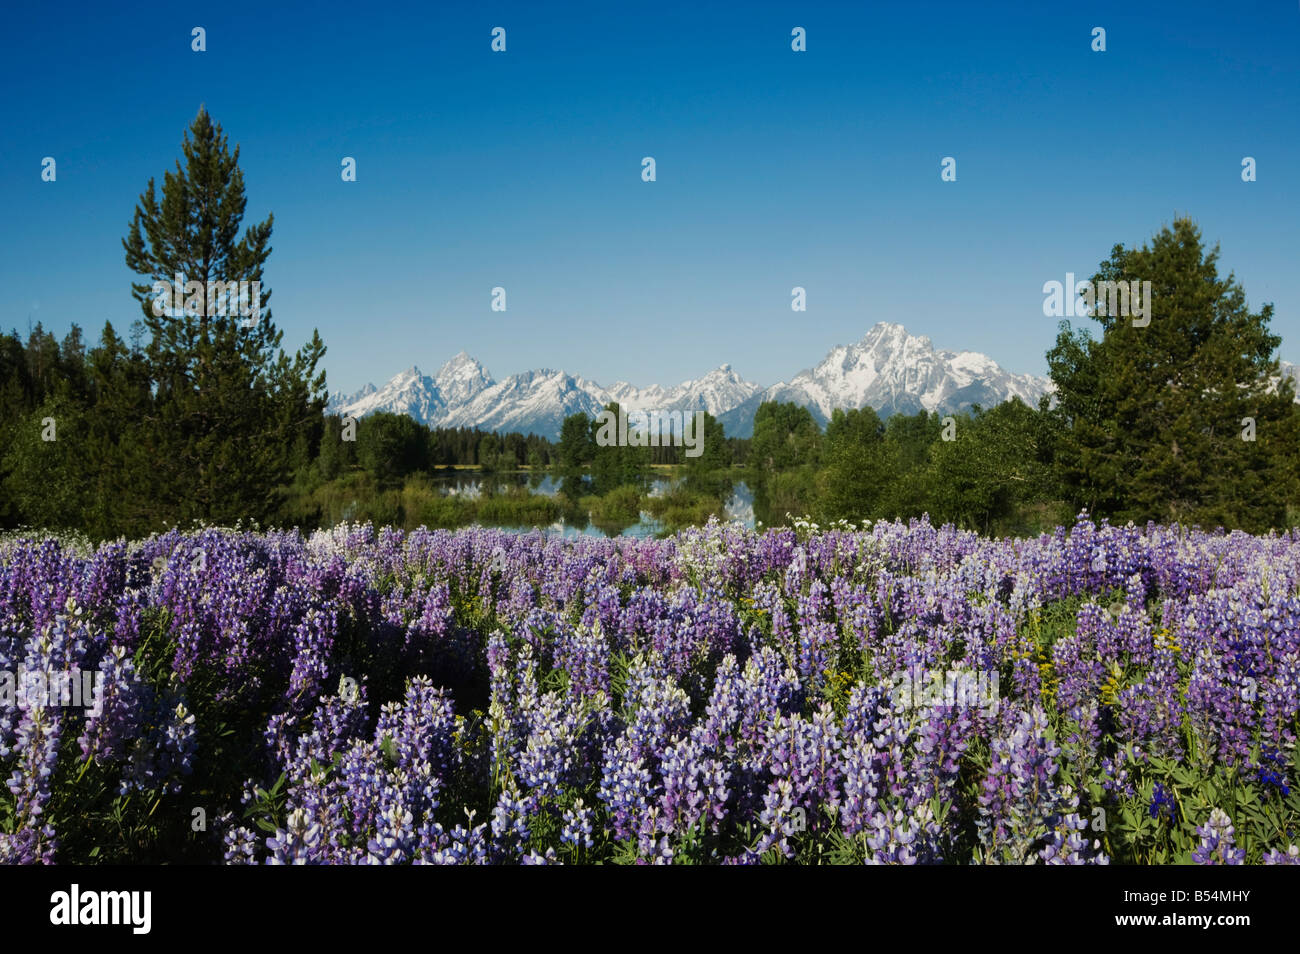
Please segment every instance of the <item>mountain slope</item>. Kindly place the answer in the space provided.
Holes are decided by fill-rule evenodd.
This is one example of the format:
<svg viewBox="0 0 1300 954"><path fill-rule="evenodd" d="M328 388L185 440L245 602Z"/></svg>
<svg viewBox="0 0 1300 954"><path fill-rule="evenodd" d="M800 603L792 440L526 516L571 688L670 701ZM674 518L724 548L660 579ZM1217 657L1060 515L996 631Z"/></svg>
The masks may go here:
<svg viewBox="0 0 1300 954"><path fill-rule="evenodd" d="M909 335L902 325L882 322L874 326L858 343L834 348L817 366L769 388L720 417L728 436L751 437L754 413L763 401L793 402L809 408L816 420L824 425L835 408L854 409L871 406L884 417L928 411L957 412L976 404L989 408L1015 395L1032 406L1052 388L1049 379L1007 372L987 356L977 352L936 350L928 337Z"/></svg>
<svg viewBox="0 0 1300 954"><path fill-rule="evenodd" d="M370 384L354 395L333 397L330 410L359 417L378 411L406 414L432 427L477 427L498 432L518 431L558 439L564 417L574 413L595 414L613 400L629 410L704 410L719 418L730 436L751 437L754 413L762 401L793 401L809 408L819 423L825 424L834 408L873 407L884 416L921 411L961 411L976 403L989 407L1015 395L1032 405L1052 387L1047 379L1004 371L990 357L976 352L936 350L928 338L909 335L901 324L878 323L857 343L834 347L819 364L767 389L743 379L727 363L701 377L670 387L655 384L641 389L622 381L607 388L587 379L558 370L544 369L523 372L497 383L480 363L462 351L430 378L413 366L377 389Z"/></svg>

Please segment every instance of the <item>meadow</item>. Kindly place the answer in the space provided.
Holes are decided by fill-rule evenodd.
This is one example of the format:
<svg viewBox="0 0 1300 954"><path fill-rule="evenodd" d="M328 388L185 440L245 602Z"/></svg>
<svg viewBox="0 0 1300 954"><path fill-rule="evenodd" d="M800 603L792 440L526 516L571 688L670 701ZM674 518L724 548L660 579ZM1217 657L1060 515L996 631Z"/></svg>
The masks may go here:
<svg viewBox="0 0 1300 954"><path fill-rule="evenodd" d="M101 693L93 710L12 695L0 707L0 863L652 863L1300 864L1300 802L1294 757L1300 694L1300 534L1211 533L1179 526L1114 527L1081 515L1073 525L1031 538L994 539L921 520L754 531L715 522L662 539L558 538L483 528L407 531L357 523L311 533L208 528L94 546L66 538L12 534L0 542L0 672L95 673ZM980 695L914 691L955 681L980 685Z"/></svg>

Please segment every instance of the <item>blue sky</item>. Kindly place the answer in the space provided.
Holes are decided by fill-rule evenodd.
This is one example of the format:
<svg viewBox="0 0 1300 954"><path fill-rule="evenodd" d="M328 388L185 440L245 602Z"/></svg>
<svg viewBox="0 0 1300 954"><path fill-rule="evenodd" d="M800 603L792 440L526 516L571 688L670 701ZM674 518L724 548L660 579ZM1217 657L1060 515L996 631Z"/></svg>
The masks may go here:
<svg viewBox="0 0 1300 954"><path fill-rule="evenodd" d="M326 342L329 389L350 391L416 363L429 372L464 348L500 377L537 366L561 367L602 382L674 383L730 361L741 375L767 385L815 363L835 344L858 340L876 320L898 321L942 347L984 350L1010 370L1043 373L1056 322L1042 315L1043 282L1090 274L1116 243L1139 244L1179 214L1191 214L1245 287L1252 308L1271 300L1283 358L1300 362L1300 2L1128 2L1042 4L590 3L328 4L269 10L260 3L135 3L129 9L10 7L0 68L0 327L25 331L29 317L62 335L74 321L95 339L107 319L123 334L138 315L120 242L148 179L174 167L183 133L202 102L240 148L249 201L246 225L276 213L266 280L286 345L298 346L317 326ZM790 312L790 289L807 288L808 312ZM1241 157L1256 157L1259 181L1241 182ZM957 158L957 182L940 182L942 157ZM340 181L341 157L356 157L357 182ZM508 311L490 311L492 287L506 287ZM57 158L57 182L41 182L42 157ZM657 182L641 181L641 157L656 157ZM807 52L790 51L792 27L807 29ZM191 51L191 27L207 29L207 52ZM1092 27L1107 29L1107 52L1091 51ZM490 51L494 26L507 29L507 52Z"/></svg>

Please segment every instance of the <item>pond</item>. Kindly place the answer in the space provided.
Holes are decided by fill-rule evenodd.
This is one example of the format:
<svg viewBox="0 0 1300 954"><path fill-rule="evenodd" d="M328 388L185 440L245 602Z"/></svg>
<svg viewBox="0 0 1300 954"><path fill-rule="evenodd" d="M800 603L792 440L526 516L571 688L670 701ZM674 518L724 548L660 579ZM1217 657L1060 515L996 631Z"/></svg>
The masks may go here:
<svg viewBox="0 0 1300 954"><path fill-rule="evenodd" d="M527 488L531 493L549 496L559 495L562 480L550 474L507 473L492 474L466 470L462 471L442 471L432 474L430 482L445 495L461 495L474 499L486 494L494 494L514 488ZM624 527L600 526L585 517L574 520L562 519L540 529L550 535L569 537L586 535L595 536L624 536L638 538L650 538L665 531L663 524L646 511L641 511L639 521ZM738 521L751 530L755 525L754 496L747 484L742 481L734 483L724 511L727 521ZM660 478L652 479L649 494L655 496L667 493L680 479ZM510 531L527 532L534 528L481 521L483 525L496 526Z"/></svg>

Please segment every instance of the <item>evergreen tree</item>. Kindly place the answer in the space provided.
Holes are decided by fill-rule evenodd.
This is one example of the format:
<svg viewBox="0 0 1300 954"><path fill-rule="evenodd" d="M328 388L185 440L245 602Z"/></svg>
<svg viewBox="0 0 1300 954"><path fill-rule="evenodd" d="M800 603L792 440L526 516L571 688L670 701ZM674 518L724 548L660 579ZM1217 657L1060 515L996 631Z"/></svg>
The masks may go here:
<svg viewBox="0 0 1300 954"><path fill-rule="evenodd" d="M20 516L18 522L34 527L55 529L76 528L86 507L88 492L83 468L79 466L85 455L84 439L85 421L81 408L65 397L52 394L21 420L20 425L11 432L5 454L6 464L5 493Z"/></svg>
<svg viewBox="0 0 1300 954"><path fill-rule="evenodd" d="M820 462L821 432L809 409L791 402L764 402L756 409L750 452L750 464L760 471L778 471L805 465L815 465Z"/></svg>
<svg viewBox="0 0 1300 954"><path fill-rule="evenodd" d="M1199 231L1190 220L1181 217L1138 250L1116 246L1093 281L1151 281L1150 324L1135 326L1132 316L1093 314L1101 329L1100 340L1064 324L1048 359L1059 402L1051 413L1057 475L1070 503L1116 519L1178 521L1260 530L1283 524L1296 487L1294 459L1298 431L1293 384L1280 378L1274 353L1281 339L1269 333L1270 303L1253 314L1235 277L1220 278L1217 268L1219 248L1204 252Z"/></svg>
<svg viewBox="0 0 1300 954"><path fill-rule="evenodd" d="M873 408L866 407L861 409L835 409L827 427L824 443L825 468L819 476L822 515L832 519L841 518L856 521L886 516L892 485L900 466L895 446L884 441L886 428Z"/></svg>
<svg viewBox="0 0 1300 954"><path fill-rule="evenodd" d="M556 461L560 470L567 473L577 471L591 461L595 445L591 432L591 420L586 414L576 413L565 418L562 425L560 442L557 449Z"/></svg>
<svg viewBox="0 0 1300 954"><path fill-rule="evenodd" d="M88 354L87 368L94 404L87 413L85 438L94 498L83 517L83 529L95 538L120 535L139 536L150 530L151 500L137 492L140 482L139 475L151 473L155 465L147 456L147 441L141 439L141 430L146 427L152 405L151 381L144 353L137 347L127 347L110 323L105 323L98 346Z"/></svg>
<svg viewBox="0 0 1300 954"><path fill-rule="evenodd" d="M608 425L602 424L595 418L589 420L588 439L591 450L591 467L592 489L597 494L604 494L620 486L644 487L647 482L651 457L651 447L631 445L633 420L628 423L628 443L623 445L617 443L617 429L621 406L614 401L605 406L603 410L613 415L613 423ZM602 428L614 431L615 443L602 446L597 438Z"/></svg>
<svg viewBox="0 0 1300 954"><path fill-rule="evenodd" d="M187 522L195 517L229 523L240 518L274 519L280 500L279 488L314 452L312 441L319 441L324 402L324 374L315 371L325 349L317 333L292 359L280 350L281 336L269 311L270 289L262 288L260 314L249 319L232 313L207 292L213 282L261 282L269 253L273 216L238 235L246 206L243 175L238 167L239 147L229 150L227 138L202 107L182 142L185 165L165 174L160 202L152 178L141 197L124 244L127 265L149 281L132 285L151 338L146 351L155 393L153 408L137 435L154 466L136 487L137 496L150 501L154 522ZM173 283L178 275L183 282L200 282L200 293L161 315L154 314L155 283Z"/></svg>
<svg viewBox="0 0 1300 954"><path fill-rule="evenodd" d="M887 420L884 440L886 457L895 463L898 469L883 507L883 516L890 518L907 518L920 516L929 510L931 495L929 463L931 454L942 433L942 419L937 412L920 411L913 415L895 414Z"/></svg>
<svg viewBox="0 0 1300 954"><path fill-rule="evenodd" d="M387 412L379 412L369 415L357 423L356 431L358 460L364 470L374 477L381 487L400 484L406 476L420 469L427 455L428 429L407 415Z"/></svg>
<svg viewBox="0 0 1300 954"><path fill-rule="evenodd" d="M687 447L679 448L680 454L679 459L686 467L689 473L700 474L727 468L732 464L732 449L726 438L723 425L710 413L704 412L702 420L703 424L698 433L691 436L698 442L699 455L693 457L686 454ZM694 419L693 412L683 412L684 418L691 421L694 428Z"/></svg>
<svg viewBox="0 0 1300 954"><path fill-rule="evenodd" d="M506 459L501 439L495 433L487 433L480 440L478 451L478 460L480 469L487 472L493 472L508 469L509 463Z"/></svg>
<svg viewBox="0 0 1300 954"><path fill-rule="evenodd" d="M1009 530L1019 532L1025 505L1041 499L1045 476L1038 458L1036 412L1015 397L987 411L977 405L969 415L953 416L953 440L939 440L931 447L929 471L926 479L928 512L937 523L949 522L987 534Z"/></svg>
<svg viewBox="0 0 1300 954"><path fill-rule="evenodd" d="M321 477L326 480L332 480L340 476L357 464L356 441L343 441L343 421L339 415L330 415L324 418L323 432L319 447L317 467Z"/></svg>

